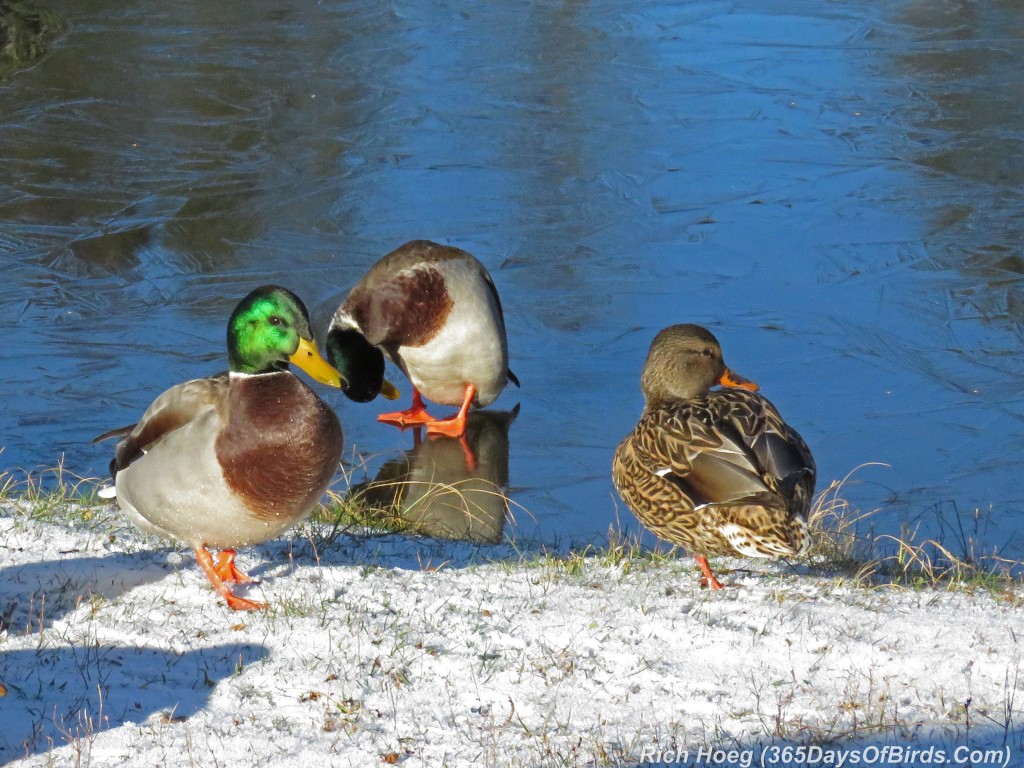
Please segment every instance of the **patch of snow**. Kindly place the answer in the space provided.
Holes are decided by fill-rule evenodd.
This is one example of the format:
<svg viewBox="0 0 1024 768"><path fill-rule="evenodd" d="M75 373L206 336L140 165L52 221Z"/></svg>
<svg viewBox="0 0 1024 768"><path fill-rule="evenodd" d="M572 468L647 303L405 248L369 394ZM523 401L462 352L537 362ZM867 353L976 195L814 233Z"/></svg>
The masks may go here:
<svg viewBox="0 0 1024 768"><path fill-rule="evenodd" d="M366 541L343 539L315 549L301 537L239 551L239 564L262 582L239 592L271 603L268 613L234 613L218 598L193 560L144 537L99 526L92 530L0 516L0 684L0 759L20 766L87 765L378 766L396 758L401 766L684 765L741 764L749 749L754 763L791 743L833 748L885 744L934 749L989 748L1020 766L1024 752L1019 673L1024 622L1015 603L992 595L863 588L775 563L722 561L755 570L720 572L733 587L714 594L700 588L690 559L608 565L590 557L579 571L527 561L502 548L479 550L398 537ZM479 562L481 553L510 555L501 562Z"/></svg>

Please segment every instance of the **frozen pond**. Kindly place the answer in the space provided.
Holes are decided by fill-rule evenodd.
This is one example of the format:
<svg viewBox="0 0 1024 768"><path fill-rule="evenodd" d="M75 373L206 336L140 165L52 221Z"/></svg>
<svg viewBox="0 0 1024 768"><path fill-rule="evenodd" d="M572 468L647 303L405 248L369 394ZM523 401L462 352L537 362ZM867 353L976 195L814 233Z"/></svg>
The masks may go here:
<svg viewBox="0 0 1024 768"><path fill-rule="evenodd" d="M861 509L883 508L875 527L947 524L1014 558L1024 556L1024 486L1019 479L1024 413L1021 336L1024 320L1024 99L1024 21L1016 3L846 2L530 2L470 5L440 2L305 2L254 0L244 5L144 2L130 7L97 0L52 0L70 28L41 62L0 87L0 307L3 327L0 435L2 467L54 466L96 476L104 473L111 447L88 442L96 433L135 420L154 395L172 383L223 369L225 320L237 299L259 284L276 281L297 291L321 320L372 261L410 238L428 238L468 249L489 266L505 303L513 367L524 387L507 391L493 409L522 408L508 432L508 475L518 523L507 532L559 546L602 540L613 522L636 527L609 482L610 453L640 413L639 369L649 341L666 324L698 321L716 331L732 368L756 381L807 440L818 459L821 488L869 461L847 493ZM341 415L357 481L412 446L412 436L374 421L386 404L357 405L320 388Z"/></svg>

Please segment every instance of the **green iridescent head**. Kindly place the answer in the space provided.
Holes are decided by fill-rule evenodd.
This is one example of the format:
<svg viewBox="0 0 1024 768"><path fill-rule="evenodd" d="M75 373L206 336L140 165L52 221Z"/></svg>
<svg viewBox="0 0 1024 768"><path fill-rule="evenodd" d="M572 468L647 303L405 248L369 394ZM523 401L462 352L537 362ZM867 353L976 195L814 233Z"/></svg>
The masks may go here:
<svg viewBox="0 0 1024 768"><path fill-rule="evenodd" d="M339 372L324 360L317 350L311 330L308 312L302 301L292 292L279 286L267 285L254 290L238 303L228 322L227 337L230 370L238 373L256 374L287 370L290 362L295 364L316 380L332 386L343 387L343 380Z"/></svg>

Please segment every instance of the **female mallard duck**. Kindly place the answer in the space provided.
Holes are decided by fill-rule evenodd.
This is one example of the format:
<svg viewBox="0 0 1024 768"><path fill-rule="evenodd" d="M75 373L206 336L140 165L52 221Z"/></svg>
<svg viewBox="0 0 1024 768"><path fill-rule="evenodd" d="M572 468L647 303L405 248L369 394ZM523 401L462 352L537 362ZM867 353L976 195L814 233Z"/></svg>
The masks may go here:
<svg viewBox="0 0 1024 768"><path fill-rule="evenodd" d="M228 323L229 372L178 384L156 398L136 425L112 431L95 440L121 435L111 467L115 485L100 492L105 497L114 496L130 520L144 530L191 545L204 572L232 609L259 610L266 605L235 596L225 583L252 581L234 566L234 547L271 540L306 517L323 494L340 462L343 440L341 427L333 411L305 384L288 370L289 360L323 383L341 387L341 376L319 355L312 337L307 309L298 297L284 288L266 285L251 292L238 304ZM215 564L207 547L223 549Z"/></svg>
<svg viewBox="0 0 1024 768"><path fill-rule="evenodd" d="M404 427L425 425L428 432L456 437L464 435L466 414L471 405L488 406L500 395L508 380L520 385L508 367L507 339L501 304L494 283L484 266L467 251L422 240L408 242L380 259L351 291L331 321L326 343L328 359L350 380L345 394L358 401L372 400L379 392L392 399L398 395L383 378L385 354L406 374L414 386L412 406L406 411L378 415L378 420ZM455 417L435 420L424 409L422 395L438 403L461 407Z"/></svg>
<svg viewBox="0 0 1024 768"><path fill-rule="evenodd" d="M653 340L642 372L641 386L645 399L645 409L636 427L617 447L611 472L616 489L639 520L655 534L692 552L710 588L722 588L710 570L706 555L738 555L752 557L796 556L805 546L807 514L815 484L816 465L804 440L784 421L770 401L755 393L757 385L732 373L724 364L719 341L703 327L681 323L664 329ZM711 390L715 384L726 385L724 389Z"/></svg>

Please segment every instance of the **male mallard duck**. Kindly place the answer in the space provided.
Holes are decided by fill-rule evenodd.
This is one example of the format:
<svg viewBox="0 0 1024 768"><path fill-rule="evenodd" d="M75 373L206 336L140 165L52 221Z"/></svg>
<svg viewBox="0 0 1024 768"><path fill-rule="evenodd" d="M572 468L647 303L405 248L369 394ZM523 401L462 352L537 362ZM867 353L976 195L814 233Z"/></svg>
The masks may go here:
<svg viewBox="0 0 1024 768"><path fill-rule="evenodd" d="M340 461L343 439L340 423L331 409L305 384L287 369L290 360L320 382L340 387L341 375L320 356L312 337L307 309L298 297L284 288L266 285L251 292L239 303L228 322L227 337L230 371L178 384L156 398L137 424L106 433L93 441L121 435L111 467L115 485L100 494L115 497L130 520L144 530L191 545L204 572L232 609L259 610L266 605L235 596L224 583L252 581L234 566L234 547L262 542L274 538L307 516L324 493ZM223 549L215 565L207 547Z"/></svg>
<svg viewBox="0 0 1024 768"><path fill-rule="evenodd" d="M351 381L346 393L350 398L367 402L383 391L386 396L397 396L383 378L384 354L403 370L413 384L413 404L408 410L378 415L380 421L404 427L425 425L428 432L456 437L464 435L466 414L471 405L485 407L497 399L509 379L518 386L518 379L509 371L506 333L501 305L495 285L485 267L467 251L422 240L408 242L377 262L347 296L331 321L326 343L328 359ZM422 395L438 403L461 407L455 417L435 420L424 409Z"/></svg>
<svg viewBox="0 0 1024 768"><path fill-rule="evenodd" d="M704 575L702 582L714 589L722 588L710 570L706 555L738 555L752 557L796 556L806 545L806 518L815 484L816 466L805 442L767 399L755 393L757 385L732 373L724 364L719 342L709 331L697 325L683 324L666 327L653 340L640 379L646 405L638 424L616 449L611 473L617 490L640 521L655 534L692 552ZM727 385L723 389L711 390L715 384Z"/></svg>

